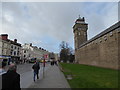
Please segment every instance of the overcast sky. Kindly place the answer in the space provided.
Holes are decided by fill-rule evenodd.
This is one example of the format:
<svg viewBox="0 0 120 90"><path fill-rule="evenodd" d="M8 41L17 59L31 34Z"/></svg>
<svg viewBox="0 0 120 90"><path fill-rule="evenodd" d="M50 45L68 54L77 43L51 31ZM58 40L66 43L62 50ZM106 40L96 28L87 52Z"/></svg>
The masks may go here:
<svg viewBox="0 0 120 90"><path fill-rule="evenodd" d="M27 43L32 43L36 46L41 47L51 52L59 52L59 44L63 41L64 41L68 42L70 46L74 48L73 28L72 28L75 22L79 15L82 17L85 17L86 24L87 22L89 26L88 29L88 39L89 39L93 37L99 33L103 31L118 21L118 3L116 2L55 2L43 2L45 3L39 2L2 2L1 4L0 2L0 7L2 8L0 12L0 20L2 20L0 23L0 28L3 28L0 31L1 34L5 33L9 35L9 39L13 40L14 38L18 39L18 42L22 44Z"/></svg>

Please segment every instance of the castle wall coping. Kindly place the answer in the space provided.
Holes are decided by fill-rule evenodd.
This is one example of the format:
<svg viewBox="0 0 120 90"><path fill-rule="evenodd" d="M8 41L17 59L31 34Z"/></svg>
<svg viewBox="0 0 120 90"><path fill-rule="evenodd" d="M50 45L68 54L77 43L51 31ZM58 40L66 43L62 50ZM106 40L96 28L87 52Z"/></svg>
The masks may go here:
<svg viewBox="0 0 120 90"><path fill-rule="evenodd" d="M118 21L118 22L105 30L100 33L89 40L82 44L81 44L79 48L80 48L91 42L95 40L108 33L117 29L118 28L120 28L120 21Z"/></svg>

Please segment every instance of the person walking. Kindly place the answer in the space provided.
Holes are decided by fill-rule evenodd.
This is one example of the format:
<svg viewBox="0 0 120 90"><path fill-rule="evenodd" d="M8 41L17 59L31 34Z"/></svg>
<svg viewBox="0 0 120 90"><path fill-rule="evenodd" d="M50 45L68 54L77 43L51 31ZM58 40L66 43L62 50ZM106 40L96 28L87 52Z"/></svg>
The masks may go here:
<svg viewBox="0 0 120 90"><path fill-rule="evenodd" d="M3 74L2 77L2 90L10 89L15 90L21 90L20 85L20 74L19 74L16 72L17 68L18 67L14 64L12 64L8 67L10 68L8 69L7 73Z"/></svg>
<svg viewBox="0 0 120 90"><path fill-rule="evenodd" d="M50 63L52 67L53 64L52 62L53 62L52 60Z"/></svg>
<svg viewBox="0 0 120 90"><path fill-rule="evenodd" d="M58 62L56 61L54 61L54 63L57 67L58 66Z"/></svg>
<svg viewBox="0 0 120 90"><path fill-rule="evenodd" d="M33 79L35 83L35 80L37 74L37 79L39 79L39 74L38 76L40 67L39 64L40 63L36 61L34 65L33 64L32 68L34 71L34 75Z"/></svg>

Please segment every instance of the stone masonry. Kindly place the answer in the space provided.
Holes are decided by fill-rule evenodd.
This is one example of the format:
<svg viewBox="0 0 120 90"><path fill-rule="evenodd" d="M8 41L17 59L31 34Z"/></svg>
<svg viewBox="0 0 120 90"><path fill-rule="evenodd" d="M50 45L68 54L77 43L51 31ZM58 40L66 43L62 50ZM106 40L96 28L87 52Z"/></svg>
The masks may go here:
<svg viewBox="0 0 120 90"><path fill-rule="evenodd" d="M120 52L120 49L119 46L120 46L120 21L110 27L94 37L92 39L83 42L83 43L79 44L79 40L82 40L81 38L86 38L87 36L84 35L84 36L82 35L83 37L81 37L78 35L75 34L77 32L79 33L78 29L76 29L76 31L74 30L74 28L73 29L74 30L74 34L75 36L74 37L77 37L79 40L75 40L75 61L80 64L85 64L85 65L93 65L93 66L104 67L105 68L119 69L119 63L120 62L119 59L120 59L119 55L120 55L119 51ZM79 23L77 23L78 24L76 28L81 28L82 31L82 28L84 28L84 27L80 27L81 26L81 24L84 24L79 22ZM74 27L76 26L76 23L75 23ZM76 47L77 44L78 46ZM78 38L79 36L80 38ZM81 35L82 33L80 34ZM86 28L87 29L87 27Z"/></svg>

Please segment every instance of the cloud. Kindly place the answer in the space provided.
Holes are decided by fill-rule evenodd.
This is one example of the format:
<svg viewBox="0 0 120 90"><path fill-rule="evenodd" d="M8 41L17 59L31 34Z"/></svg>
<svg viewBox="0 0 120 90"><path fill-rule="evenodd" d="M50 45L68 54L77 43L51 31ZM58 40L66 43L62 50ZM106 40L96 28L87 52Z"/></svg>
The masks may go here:
<svg viewBox="0 0 120 90"><path fill-rule="evenodd" d="M19 42L23 44L26 43L31 43L31 42L35 45L39 47L42 47L50 51L54 52L58 52L59 50L59 44L63 41L67 41L73 48L74 44L74 40L73 30L72 28L76 19L77 19L79 14L85 17L86 21L89 25L89 28L88 33L89 39L99 33L107 27L111 25L116 22L117 6L116 8L117 3L90 3L82 2L84 3L79 2L79 3L74 2L72 3L68 2L60 3L44 2L46 3L40 2L3 2L2 5L2 17L1 15L2 21L2 31L0 31L0 33L7 33L9 34L9 38L12 39L17 38Z"/></svg>
<svg viewBox="0 0 120 90"><path fill-rule="evenodd" d="M108 2L100 3L96 2L92 3L91 2L89 3L84 3L84 7L87 7L84 9L85 13L84 11L84 15L86 18L86 22L87 22L89 27L88 30L88 38L91 39L93 37L106 29L117 22L118 20L118 6L116 2L111 2L113 3Z"/></svg>

